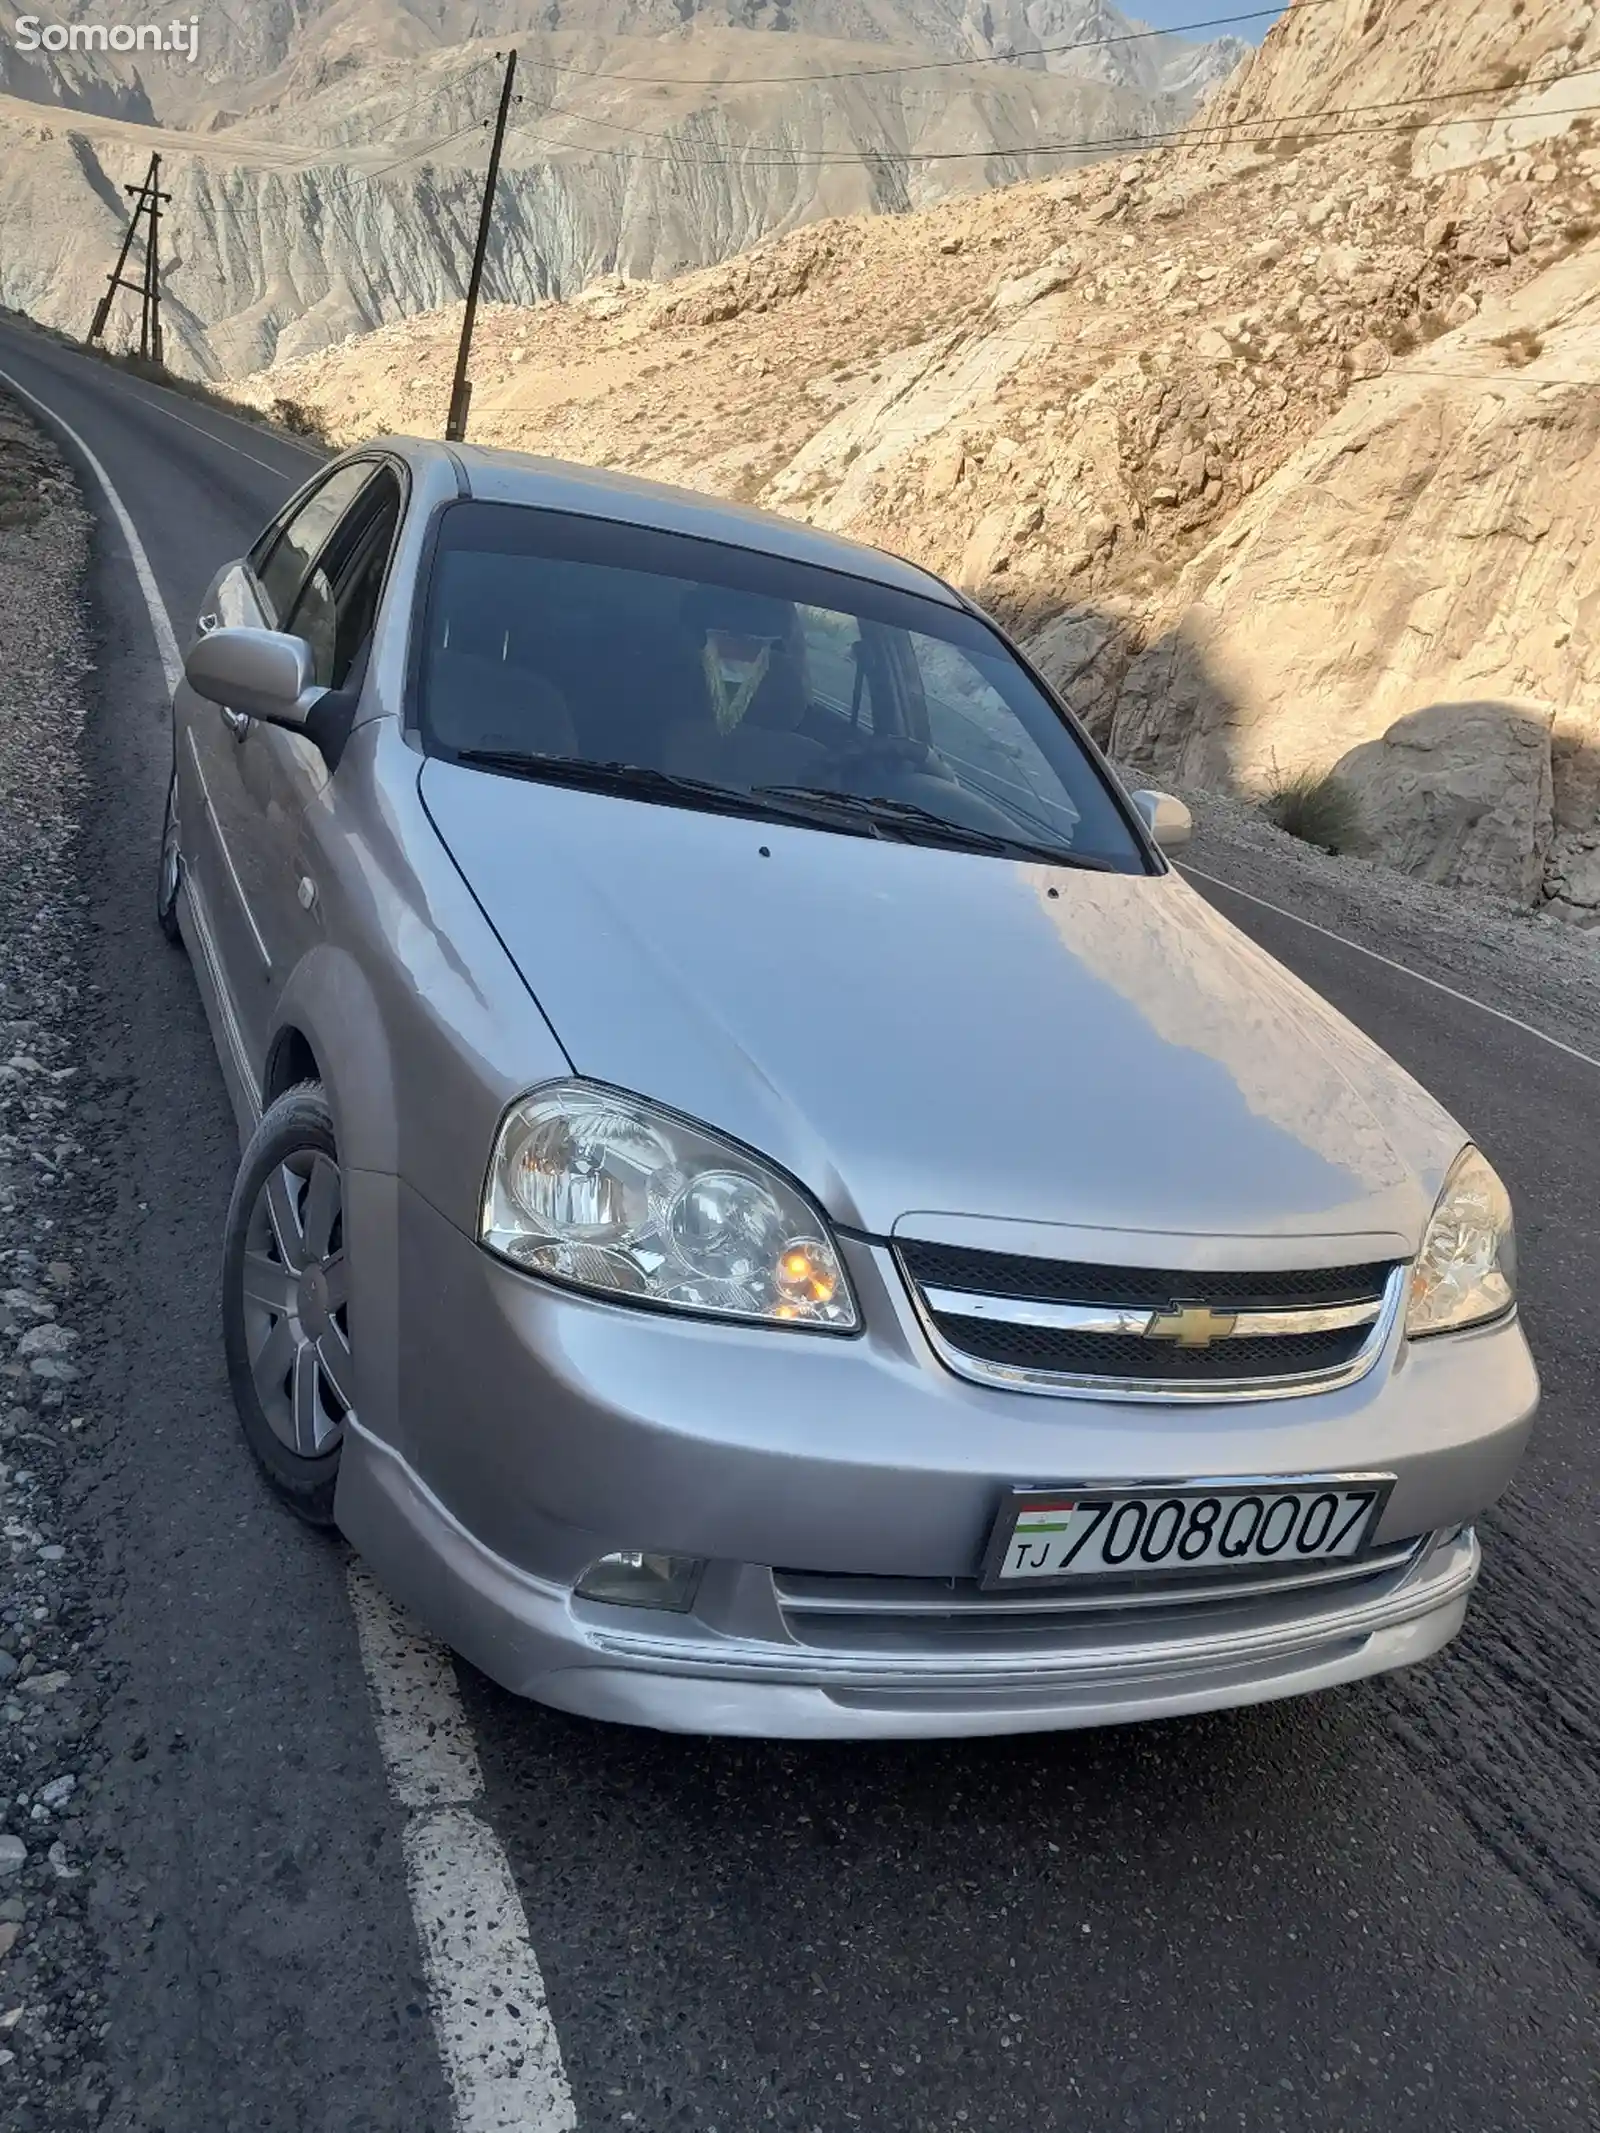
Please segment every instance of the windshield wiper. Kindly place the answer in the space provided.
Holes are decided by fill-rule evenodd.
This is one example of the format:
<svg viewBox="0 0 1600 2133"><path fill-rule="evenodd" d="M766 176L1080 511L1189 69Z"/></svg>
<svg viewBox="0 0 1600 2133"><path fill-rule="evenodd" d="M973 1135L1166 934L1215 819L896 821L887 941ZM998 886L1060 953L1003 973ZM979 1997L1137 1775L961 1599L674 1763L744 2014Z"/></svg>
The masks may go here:
<svg viewBox="0 0 1600 2133"><path fill-rule="evenodd" d="M861 821L883 829L917 832L924 841L935 841L949 848L1013 858L1040 861L1066 868L1099 871L1115 871L1110 861L1066 848L965 825L911 802L802 786L764 786L755 788L757 798L769 797L814 808L818 818L839 819L839 828Z"/></svg>
<svg viewBox="0 0 1600 2133"><path fill-rule="evenodd" d="M812 824L816 815L806 802L777 792L758 792L618 761L601 762L496 749L458 749L448 759L541 782L687 806L755 819L777 819ZM838 825L865 837L875 834L869 822Z"/></svg>

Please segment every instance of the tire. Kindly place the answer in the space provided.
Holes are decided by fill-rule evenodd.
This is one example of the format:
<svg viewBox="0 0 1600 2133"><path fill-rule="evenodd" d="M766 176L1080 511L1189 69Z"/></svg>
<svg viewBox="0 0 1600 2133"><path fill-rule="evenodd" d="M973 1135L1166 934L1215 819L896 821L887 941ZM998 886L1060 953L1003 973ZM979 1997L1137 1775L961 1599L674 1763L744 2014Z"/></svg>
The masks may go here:
<svg viewBox="0 0 1600 2133"><path fill-rule="evenodd" d="M181 873L178 833L176 771L174 770L168 789L163 819L156 897L156 915L163 934L173 945L182 946L183 941L178 912L178 902Z"/></svg>
<svg viewBox="0 0 1600 2133"><path fill-rule="evenodd" d="M345 1423L352 1397L342 1181L331 1112L321 1083L307 1082L287 1092L270 1106L246 1148L232 1194L224 1236L222 1279L223 1329L230 1383L244 1438L269 1485L302 1518L315 1526L330 1527Z"/></svg>

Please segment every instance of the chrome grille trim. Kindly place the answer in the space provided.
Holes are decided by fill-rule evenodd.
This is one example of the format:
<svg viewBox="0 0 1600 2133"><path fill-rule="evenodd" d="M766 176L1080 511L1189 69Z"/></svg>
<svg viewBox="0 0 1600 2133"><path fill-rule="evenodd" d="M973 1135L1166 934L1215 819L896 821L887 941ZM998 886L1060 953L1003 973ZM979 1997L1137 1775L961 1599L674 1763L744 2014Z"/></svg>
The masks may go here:
<svg viewBox="0 0 1600 2133"><path fill-rule="evenodd" d="M1071 1305L920 1287L897 1243L892 1252L921 1327L940 1362L955 1375L973 1382L1052 1397L1091 1398L1129 1403L1238 1403L1310 1395L1353 1384L1371 1370L1392 1339L1402 1312L1411 1269L1404 1262L1391 1267L1375 1307L1369 1298L1357 1306L1312 1306L1235 1314L1272 1322L1235 1331L1231 1338L1270 1337L1315 1330L1303 1321L1318 1319L1326 1332L1330 1316L1348 1330L1370 1321L1367 1336L1354 1353L1335 1365L1307 1371L1199 1380L1056 1371L994 1361L963 1350L942 1331L934 1313L1084 1334L1144 1335L1155 1313L1106 1305ZM1183 1278L1196 1292L1204 1292L1206 1274ZM1070 1315L1087 1311L1095 1324Z"/></svg>
<svg viewBox="0 0 1600 2133"><path fill-rule="evenodd" d="M921 1292L934 1314L1085 1333L1145 1336L1161 1313L1108 1306L1071 1304L929 1287ZM1292 1309L1242 1309L1228 1314L1234 1323L1219 1339L1241 1339L1346 1330L1375 1322L1383 1310L1383 1297L1353 1304Z"/></svg>

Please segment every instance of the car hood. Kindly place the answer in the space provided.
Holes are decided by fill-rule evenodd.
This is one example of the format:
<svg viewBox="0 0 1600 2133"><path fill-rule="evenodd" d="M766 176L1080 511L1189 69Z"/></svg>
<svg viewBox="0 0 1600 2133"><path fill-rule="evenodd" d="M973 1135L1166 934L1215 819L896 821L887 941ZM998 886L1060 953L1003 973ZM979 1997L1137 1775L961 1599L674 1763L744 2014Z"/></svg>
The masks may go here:
<svg viewBox="0 0 1600 2133"><path fill-rule="evenodd" d="M1042 1251L1070 1250L1072 1231L1120 1235L1120 1255L1144 1263L1224 1264L1248 1238L1261 1265L1414 1251L1462 1132L1408 1076L1171 873L1156 878L1078 871L698 812L508 778L429 759L420 775L424 802L443 840L578 1072L666 1103L766 1153L802 1180L841 1224Z"/></svg>

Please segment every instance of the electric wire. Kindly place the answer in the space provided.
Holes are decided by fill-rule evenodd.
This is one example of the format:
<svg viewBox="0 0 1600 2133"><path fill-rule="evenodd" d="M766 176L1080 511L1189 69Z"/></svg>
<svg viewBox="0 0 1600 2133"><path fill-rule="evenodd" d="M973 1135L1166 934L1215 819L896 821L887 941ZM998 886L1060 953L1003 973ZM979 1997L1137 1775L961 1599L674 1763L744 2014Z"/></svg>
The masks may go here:
<svg viewBox="0 0 1600 2133"><path fill-rule="evenodd" d="M1009 53L976 53L959 57L784 74L697 77L643 75L584 68L571 63L527 55L528 63L594 80L657 86L730 87L828 82L993 65L1019 66L1029 60L1168 37L1181 39L1189 32L1262 19L1284 20L1318 7L1335 4L1335 0L1294 0L1292 5L1260 7L1158 28L1145 28Z"/></svg>

